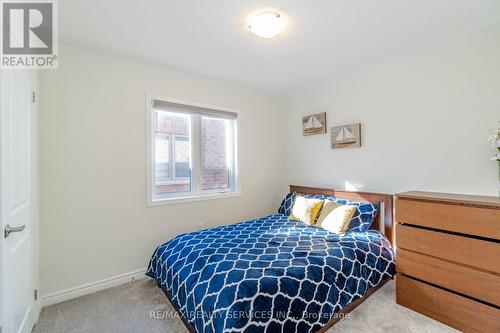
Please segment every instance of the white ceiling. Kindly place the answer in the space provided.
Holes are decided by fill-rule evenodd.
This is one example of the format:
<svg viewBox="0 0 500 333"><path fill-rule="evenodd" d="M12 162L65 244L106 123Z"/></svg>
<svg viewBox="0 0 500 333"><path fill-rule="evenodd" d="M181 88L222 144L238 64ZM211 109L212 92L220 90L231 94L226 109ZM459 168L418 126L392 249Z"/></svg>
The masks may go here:
<svg viewBox="0 0 500 333"><path fill-rule="evenodd" d="M500 16L500 0L271 0L267 1L233 0L151 0L147 1L113 0L63 0L59 2L60 34L63 41L94 48L153 64L197 74L203 76L256 86L267 90L282 91L324 79L379 57L440 39ZM247 15L257 9L275 8L285 12L289 18L289 24L285 32L270 40L259 39L246 29Z"/></svg>

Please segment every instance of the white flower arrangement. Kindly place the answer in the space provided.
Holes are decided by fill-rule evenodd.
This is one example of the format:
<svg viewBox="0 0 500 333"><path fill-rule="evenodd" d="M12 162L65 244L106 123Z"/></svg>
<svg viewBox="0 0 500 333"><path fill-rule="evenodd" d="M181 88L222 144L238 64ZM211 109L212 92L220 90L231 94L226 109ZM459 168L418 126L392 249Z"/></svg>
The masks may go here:
<svg viewBox="0 0 500 333"><path fill-rule="evenodd" d="M500 162L500 122L498 122L495 128L492 133L489 137L488 140L492 148L496 148L498 150L491 159L491 160L498 161Z"/></svg>
<svg viewBox="0 0 500 333"><path fill-rule="evenodd" d="M492 156L491 160L499 162L498 163L499 168L498 179L498 194L500 198L500 121L498 121L496 126L492 133L489 137L488 140L492 148L496 148L497 152Z"/></svg>

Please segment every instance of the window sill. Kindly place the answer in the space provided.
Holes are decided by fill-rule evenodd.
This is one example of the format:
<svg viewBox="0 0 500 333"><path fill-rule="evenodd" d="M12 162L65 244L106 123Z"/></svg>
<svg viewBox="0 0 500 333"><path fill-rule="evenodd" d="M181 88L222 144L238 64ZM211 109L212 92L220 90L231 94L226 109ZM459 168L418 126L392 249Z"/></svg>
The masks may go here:
<svg viewBox="0 0 500 333"><path fill-rule="evenodd" d="M155 182L155 186L175 185L181 185L190 184L190 178L187 178L185 179L170 180L162 181Z"/></svg>
<svg viewBox="0 0 500 333"><path fill-rule="evenodd" d="M160 206L165 205L179 204L199 201L228 198L237 197L241 196L241 194L238 190L237 192L217 193L198 195L178 197L168 198L164 198L153 200L149 200L148 205L150 207Z"/></svg>

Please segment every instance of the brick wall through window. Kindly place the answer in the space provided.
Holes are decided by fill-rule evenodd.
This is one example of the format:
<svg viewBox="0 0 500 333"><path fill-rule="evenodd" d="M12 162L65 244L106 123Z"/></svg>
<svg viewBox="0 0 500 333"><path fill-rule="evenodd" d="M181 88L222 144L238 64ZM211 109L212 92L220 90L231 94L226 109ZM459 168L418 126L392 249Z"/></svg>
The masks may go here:
<svg viewBox="0 0 500 333"><path fill-rule="evenodd" d="M202 152L201 156L202 178L202 190L227 188L229 178L227 160L227 137L226 135L229 125L227 120L214 118L206 118L202 118L201 129L202 130L201 137L202 138L201 143Z"/></svg>
<svg viewBox="0 0 500 333"><path fill-rule="evenodd" d="M155 132L157 139L162 138L161 145L157 140L157 148L156 155L158 160L155 166L156 174L155 190L157 194L190 191L191 187L191 171L189 167L190 159L190 121L189 116L160 111L155 113ZM224 189L229 188L228 147L228 134L230 125L229 120L202 116L201 121L201 186L203 190Z"/></svg>

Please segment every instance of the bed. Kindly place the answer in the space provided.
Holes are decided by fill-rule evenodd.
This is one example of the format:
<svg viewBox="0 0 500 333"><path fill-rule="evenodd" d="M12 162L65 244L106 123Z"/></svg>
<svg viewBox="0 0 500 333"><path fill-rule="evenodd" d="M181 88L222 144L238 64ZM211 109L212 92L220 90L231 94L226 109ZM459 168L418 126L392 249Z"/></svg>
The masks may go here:
<svg viewBox="0 0 500 333"><path fill-rule="evenodd" d="M392 195L295 186L291 185L290 192L309 196L330 197L372 204L378 207L378 213L368 231L350 231L342 236L300 222L288 220L288 215L281 213L230 225L180 235L160 246L154 251L146 274L155 279L181 317L190 332L324 332L395 275L393 244Z"/></svg>

